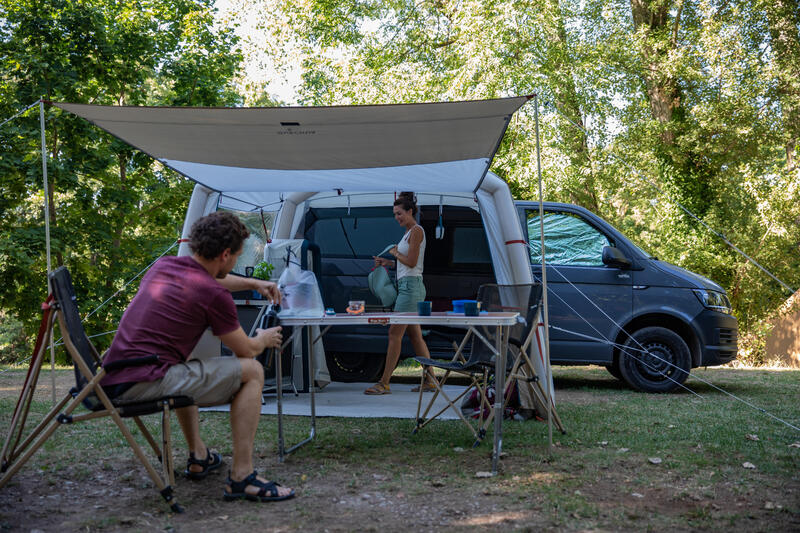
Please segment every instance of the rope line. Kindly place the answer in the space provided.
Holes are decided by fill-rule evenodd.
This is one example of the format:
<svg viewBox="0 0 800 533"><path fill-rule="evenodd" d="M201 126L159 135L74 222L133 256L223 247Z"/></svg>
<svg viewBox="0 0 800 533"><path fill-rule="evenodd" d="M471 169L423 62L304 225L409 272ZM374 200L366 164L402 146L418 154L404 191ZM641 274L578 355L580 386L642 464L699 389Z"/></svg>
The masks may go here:
<svg viewBox="0 0 800 533"><path fill-rule="evenodd" d="M612 152L608 152L608 155L625 166L633 173L636 178L652 187L682 210L701 225L721 239L730 247L778 283L793 295L797 291L778 278L754 259L740 249L725 237L725 235L717 231L697 216L690 210L678 201L670 197L663 189L646 177L640 174L639 170L632 166L624 159ZM572 120L555 107L556 111L573 126L587 135L591 135L586 129Z"/></svg>
<svg viewBox="0 0 800 533"><path fill-rule="evenodd" d="M5 124L18 117L22 115L32 108L39 105L40 102L37 99L37 101L23 109L14 115L0 123L0 127L4 126Z"/></svg>
<svg viewBox="0 0 800 533"><path fill-rule="evenodd" d="M176 240L165 250L149 264L129 280L123 284L123 286L91 312L84 317L83 320L87 319L98 311L121 292L125 290L129 285L146 271L159 259L165 255L178 244L179 240Z"/></svg>
<svg viewBox="0 0 800 533"><path fill-rule="evenodd" d="M679 383L663 372L652 367L636 355L632 354L629 350L636 350L679 370L683 369L649 351L606 313L582 291L563 275L558 268L551 265L552 269L557 273L575 290L596 308L612 323L630 339L639 345L639 349L628 346L620 345L609 340L599 330L555 292L549 291L554 295L570 309L575 315L579 317L601 336L599 340L590 336L566 330L550 325L551 329L556 329L567 332L620 348L625 354L634 358L642 364L669 379L683 388L702 399L706 399L683 384ZM740 402L774 419L795 430L800 431L798 427L783 419L719 387L708 381L688 372L687 375Z"/></svg>

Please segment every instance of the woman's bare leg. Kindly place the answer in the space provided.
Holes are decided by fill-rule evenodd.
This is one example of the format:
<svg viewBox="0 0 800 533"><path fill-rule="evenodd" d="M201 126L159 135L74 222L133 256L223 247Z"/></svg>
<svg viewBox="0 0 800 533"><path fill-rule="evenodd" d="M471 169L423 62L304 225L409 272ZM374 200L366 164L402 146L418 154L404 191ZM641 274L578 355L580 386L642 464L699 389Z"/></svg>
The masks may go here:
<svg viewBox="0 0 800 533"><path fill-rule="evenodd" d="M409 325L406 331L410 339L416 355L421 357L430 358L430 353L424 339L420 325L416 324L412 325ZM432 369L433 368L427 367L427 381L431 382L436 378Z"/></svg>
<svg viewBox="0 0 800 533"><path fill-rule="evenodd" d="M380 381L388 389L391 376L397 365L400 355L403 336L408 325L393 324L389 326L389 340L384 371Z"/></svg>

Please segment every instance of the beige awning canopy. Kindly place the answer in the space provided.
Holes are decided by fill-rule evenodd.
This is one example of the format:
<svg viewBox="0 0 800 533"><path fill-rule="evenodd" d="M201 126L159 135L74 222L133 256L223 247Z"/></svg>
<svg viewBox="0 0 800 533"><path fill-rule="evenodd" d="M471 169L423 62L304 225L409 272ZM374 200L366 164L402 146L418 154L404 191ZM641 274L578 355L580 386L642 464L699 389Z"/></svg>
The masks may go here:
<svg viewBox="0 0 800 533"><path fill-rule="evenodd" d="M58 103L53 105L83 118L200 184L252 205L261 204L279 192L340 190L347 191L475 191L486 173L512 115L527 101L528 96L492 100L414 104L325 107L236 108L129 107Z"/></svg>

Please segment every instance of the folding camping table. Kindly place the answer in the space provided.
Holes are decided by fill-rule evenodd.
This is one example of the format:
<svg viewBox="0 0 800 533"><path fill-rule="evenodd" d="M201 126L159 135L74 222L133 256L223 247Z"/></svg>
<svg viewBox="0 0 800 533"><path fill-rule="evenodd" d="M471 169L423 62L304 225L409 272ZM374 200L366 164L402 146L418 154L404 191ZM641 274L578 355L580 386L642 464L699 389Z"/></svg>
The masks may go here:
<svg viewBox="0 0 800 533"><path fill-rule="evenodd" d="M420 316L414 313L365 313L357 315L344 314L328 315L320 317L281 317L281 326L295 326L291 337L285 341L283 348L291 343L303 330L307 336L309 348L319 340L331 326L350 325L382 325L401 324L406 325L462 327L477 334L475 338L485 343L496 352L497 356L495 360L496 390L500 391L505 390L505 373L510 327L516 325L519 319L519 312L489 312L474 316L445 312L435 312L428 316ZM286 449L283 434L283 425L281 367L281 357L276 358L278 430L278 443L279 461L283 461L285 456L313 440L316 434L315 395L313 384L314 367L313 358L309 358L310 408L311 421L309 436L300 442ZM502 447L503 394L496 394L494 406L494 441L492 457L492 473L496 474ZM484 336L477 331L477 327L496 327L495 346L491 346ZM312 338L312 326L320 326L320 332L318 338Z"/></svg>

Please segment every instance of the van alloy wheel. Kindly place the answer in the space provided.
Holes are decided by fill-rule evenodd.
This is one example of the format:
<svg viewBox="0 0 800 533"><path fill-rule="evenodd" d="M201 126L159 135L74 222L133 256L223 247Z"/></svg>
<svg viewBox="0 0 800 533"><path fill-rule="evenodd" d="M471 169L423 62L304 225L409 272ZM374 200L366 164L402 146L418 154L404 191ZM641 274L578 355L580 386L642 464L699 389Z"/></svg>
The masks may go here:
<svg viewBox="0 0 800 533"><path fill-rule="evenodd" d="M636 331L625 343L619 357L619 368L623 379L628 385L636 390L647 392L669 392L679 387L687 378L691 368L691 360L689 348L685 342L677 333L662 327L647 327Z"/></svg>

